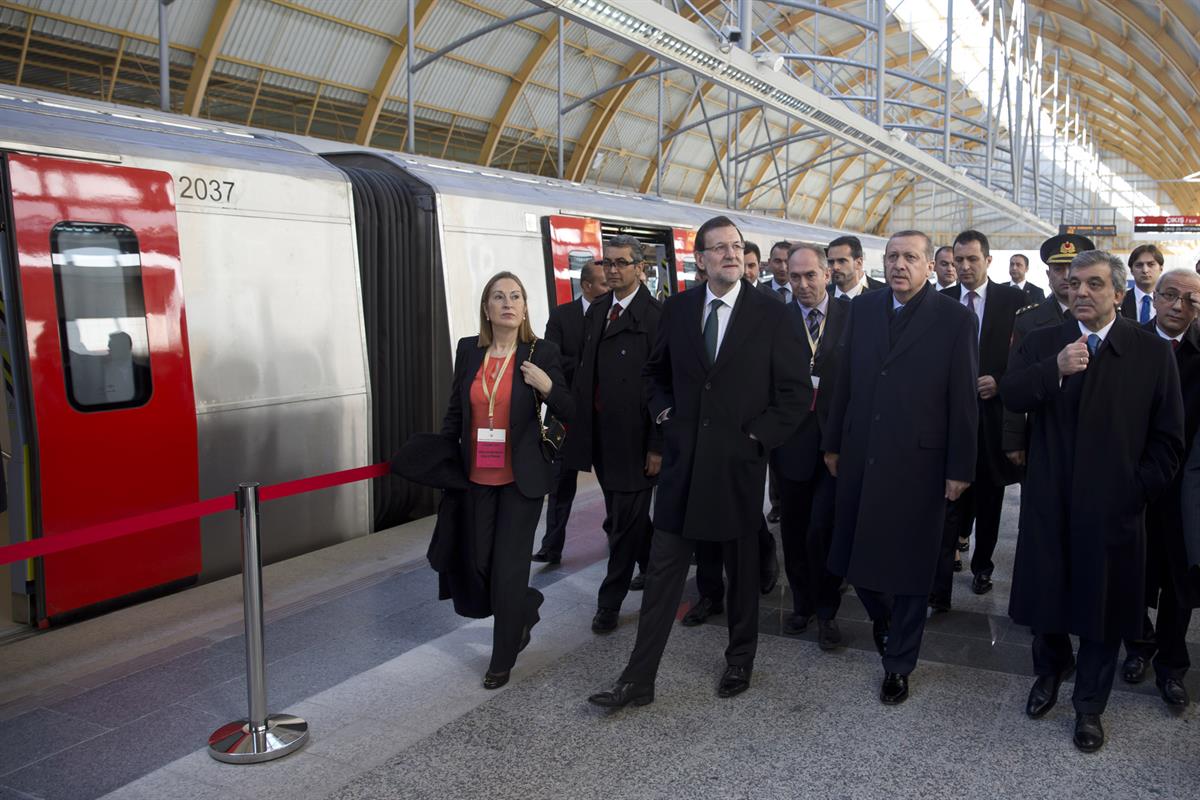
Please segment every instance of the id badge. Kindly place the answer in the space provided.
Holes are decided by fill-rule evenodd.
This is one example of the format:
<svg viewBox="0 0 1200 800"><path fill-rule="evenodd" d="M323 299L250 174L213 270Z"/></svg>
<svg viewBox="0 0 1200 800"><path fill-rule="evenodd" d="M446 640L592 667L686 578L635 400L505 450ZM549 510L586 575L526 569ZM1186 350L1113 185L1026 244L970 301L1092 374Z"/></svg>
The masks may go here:
<svg viewBox="0 0 1200 800"><path fill-rule="evenodd" d="M505 465L506 439L506 429L497 429L481 428L477 430L476 467L482 469L502 469Z"/></svg>
<svg viewBox="0 0 1200 800"><path fill-rule="evenodd" d="M813 390L812 398L810 406L810 411L815 411L818 392L819 390L820 377L812 374L810 377Z"/></svg>

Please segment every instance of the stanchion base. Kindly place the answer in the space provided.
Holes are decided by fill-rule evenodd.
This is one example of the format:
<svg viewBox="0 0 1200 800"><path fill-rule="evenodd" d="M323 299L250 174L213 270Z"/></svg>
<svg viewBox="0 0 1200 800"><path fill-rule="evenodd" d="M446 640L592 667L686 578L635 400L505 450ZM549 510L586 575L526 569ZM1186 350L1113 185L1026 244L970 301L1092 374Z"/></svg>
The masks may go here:
<svg viewBox="0 0 1200 800"><path fill-rule="evenodd" d="M209 755L222 762L239 764L264 762L282 757L302 747L309 737L308 723L300 717L284 714L268 715L266 730L253 732L247 719L230 723L213 732L209 739Z"/></svg>

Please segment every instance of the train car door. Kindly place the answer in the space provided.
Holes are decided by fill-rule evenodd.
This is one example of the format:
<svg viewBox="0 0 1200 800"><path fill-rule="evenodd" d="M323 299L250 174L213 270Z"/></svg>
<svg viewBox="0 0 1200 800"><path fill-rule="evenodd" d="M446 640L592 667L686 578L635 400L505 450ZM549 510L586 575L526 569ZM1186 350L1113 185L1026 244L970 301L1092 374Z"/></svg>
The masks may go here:
<svg viewBox="0 0 1200 800"><path fill-rule="evenodd" d="M548 287L551 306L569 302L581 295L580 270L584 266L602 258L601 222L596 219L571 216L548 216L543 218L543 240L547 249Z"/></svg>
<svg viewBox="0 0 1200 800"><path fill-rule="evenodd" d="M31 498L28 536L53 536L85 526L198 500L198 465L195 405L188 347L172 178L164 172L40 156L11 154L5 157L16 268L5 285L14 287L21 309L31 415L27 496ZM44 557L36 570L37 619L41 623L85 607L193 578L201 568L199 521L192 520Z"/></svg>

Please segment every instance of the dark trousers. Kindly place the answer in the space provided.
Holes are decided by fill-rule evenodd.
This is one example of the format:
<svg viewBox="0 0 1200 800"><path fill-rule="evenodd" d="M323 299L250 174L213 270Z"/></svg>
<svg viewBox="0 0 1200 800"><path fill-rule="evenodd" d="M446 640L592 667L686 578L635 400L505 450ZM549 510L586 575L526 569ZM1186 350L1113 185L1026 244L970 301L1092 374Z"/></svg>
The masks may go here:
<svg viewBox="0 0 1200 800"><path fill-rule="evenodd" d="M489 567L490 591L494 619L493 646L489 672L504 672L510 670L515 662L524 630L533 626L539 619L538 610L543 598L541 592L528 586L530 567L529 556L542 506L542 498L528 499L512 483L501 486L489 486L471 483L469 493L470 509L481 552L486 552Z"/></svg>
<svg viewBox="0 0 1200 800"><path fill-rule="evenodd" d="M797 482L780 475L781 507L780 534L784 557L784 568L792 592L794 614L801 616L816 616L823 620L834 619L840 605L841 595L840 590L841 578L829 572L826 566L830 548L833 528L833 505L837 482L822 465L818 465L811 480Z"/></svg>
<svg viewBox="0 0 1200 800"><path fill-rule="evenodd" d="M618 610L627 594L636 563L645 565L649 551L652 526L649 514L653 489L648 488L637 492L603 491L608 521L607 536L609 547L609 557L607 574L599 589L597 608Z"/></svg>
<svg viewBox="0 0 1200 800"><path fill-rule="evenodd" d="M1105 643L1080 638L1077 657L1073 703L1077 713L1101 714L1105 710L1111 691L1116 670L1119 642ZM1038 676L1048 676L1062 673L1069 665L1073 654L1070 635L1062 633L1035 633L1032 648L1032 653L1035 672Z"/></svg>
<svg viewBox="0 0 1200 800"><path fill-rule="evenodd" d="M564 459L560 457L554 463L554 484L547 501L546 516L546 529L539 548L549 553L561 555L565 541L565 532L576 493L578 472L567 467Z"/></svg>
<svg viewBox="0 0 1200 800"><path fill-rule="evenodd" d="M723 565L722 542L697 541L695 546L696 576L696 583L699 596L718 603L723 601L725 589L722 573ZM764 516L757 535L760 560L766 560L775 550L775 542L767 526Z"/></svg>
<svg viewBox="0 0 1200 800"><path fill-rule="evenodd" d="M915 669L925 626L928 598L924 595L893 595L859 587L854 587L872 622L887 622L889 632L882 663L886 672L908 675Z"/></svg>
<svg viewBox="0 0 1200 800"><path fill-rule="evenodd" d="M696 542L672 533L655 530L652 537L650 556L634 648L620 680L642 683L653 683L680 604ZM757 645L759 598L759 571L758 536L750 535L718 543L723 561L728 570L730 583L727 613L729 644L725 653L727 664L752 667Z"/></svg>

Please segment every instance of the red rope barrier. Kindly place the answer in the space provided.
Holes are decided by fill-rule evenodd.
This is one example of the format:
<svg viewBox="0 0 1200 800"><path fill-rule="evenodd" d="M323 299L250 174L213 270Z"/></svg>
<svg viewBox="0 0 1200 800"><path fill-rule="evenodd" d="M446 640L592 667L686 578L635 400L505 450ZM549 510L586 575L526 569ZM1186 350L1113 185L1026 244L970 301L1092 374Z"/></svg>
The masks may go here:
<svg viewBox="0 0 1200 800"><path fill-rule="evenodd" d="M81 528L65 533L46 536L26 542L0 547L0 566L23 560L52 554L188 520L235 509L235 494L230 494ZM389 471L389 464L384 462L372 465L260 487L259 498L263 502L387 475Z"/></svg>

